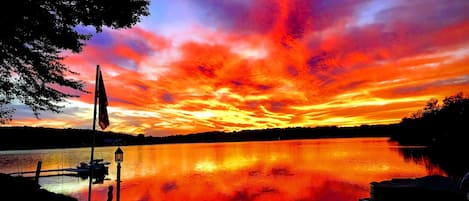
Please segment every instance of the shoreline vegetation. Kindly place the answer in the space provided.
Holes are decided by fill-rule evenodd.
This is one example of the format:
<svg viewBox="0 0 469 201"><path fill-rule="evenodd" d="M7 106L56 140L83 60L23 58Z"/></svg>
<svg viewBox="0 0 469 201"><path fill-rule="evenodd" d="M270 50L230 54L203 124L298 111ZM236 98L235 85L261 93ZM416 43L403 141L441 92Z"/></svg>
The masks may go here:
<svg viewBox="0 0 469 201"><path fill-rule="evenodd" d="M416 112L409 117L403 118L399 125L401 132L397 132L391 136L391 140L397 142L402 145L422 145L428 147L419 151L404 149L399 150L406 159L419 160L426 160L431 164L445 171L450 176L461 178L467 173L469 173L469 163L465 162L469 151L469 97L465 96L461 93L444 98L441 105L437 99L430 99L423 109Z"/></svg>
<svg viewBox="0 0 469 201"><path fill-rule="evenodd" d="M466 162L467 154L469 150L468 142L469 128L467 124L469 121L469 97L464 97L462 93L457 94L443 99L443 104L439 104L437 99L432 99L428 101L423 110L418 111L409 117L403 118L399 125L401 132L397 132L391 136L391 140L396 141L401 145L422 145L426 147L422 149L408 149L402 148L398 150L406 160L411 160L421 164L425 164L427 169L437 168L445 172L448 176L431 175L419 178L410 178L404 179L400 178L384 181L371 183L370 198L360 199L361 200L467 200L469 189L467 183L467 179L469 175L469 163Z"/></svg>

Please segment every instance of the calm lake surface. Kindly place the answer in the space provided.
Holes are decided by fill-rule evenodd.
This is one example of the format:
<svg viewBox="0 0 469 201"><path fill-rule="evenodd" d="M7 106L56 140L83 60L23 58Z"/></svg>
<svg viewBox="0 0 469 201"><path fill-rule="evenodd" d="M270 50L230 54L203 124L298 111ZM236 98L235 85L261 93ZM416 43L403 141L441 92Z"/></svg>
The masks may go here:
<svg viewBox="0 0 469 201"><path fill-rule="evenodd" d="M121 147L124 152L121 174L121 201L148 201L152 200L217 201L265 201L269 200L302 201L310 200L333 201L356 201L360 198L369 197L370 182L405 177L418 177L434 174L444 174L436 168L429 169L429 163L405 160L400 153L397 144L388 142L388 138L351 138L349 139L326 139L258 142L186 144L131 146ZM90 148L74 148L72 149L57 149L14 151L0 151L0 172L4 173L24 171L34 171L38 160L43 161L42 170L75 167L81 161L89 161ZM70 195L82 201L87 200L88 180L70 176L40 177L40 183L43 188L55 192ZM108 185L115 185L116 175L116 165L113 160L116 147L95 148L95 158L101 158L110 162L109 173L103 183L93 184L93 200L106 201ZM419 147L412 147L408 149L419 149Z"/></svg>

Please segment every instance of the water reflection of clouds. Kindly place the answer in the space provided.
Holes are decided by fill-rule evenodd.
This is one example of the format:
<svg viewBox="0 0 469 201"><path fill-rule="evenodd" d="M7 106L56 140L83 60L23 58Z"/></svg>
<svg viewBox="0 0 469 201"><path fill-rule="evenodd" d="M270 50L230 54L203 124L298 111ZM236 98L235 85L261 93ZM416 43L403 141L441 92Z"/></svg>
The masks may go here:
<svg viewBox="0 0 469 201"><path fill-rule="evenodd" d="M201 161L196 163L194 170L198 172L212 172L216 170L217 169L217 165L212 161Z"/></svg>
<svg viewBox="0 0 469 201"><path fill-rule="evenodd" d="M219 162L217 162L210 160L205 160L197 161L194 168L194 171L199 172L204 172L225 171L234 171L238 170L252 166L258 162L260 160L255 156L246 157L240 156L233 156Z"/></svg>
<svg viewBox="0 0 469 201"><path fill-rule="evenodd" d="M132 147L125 147L126 160L123 166L122 200L209 200L224 201L311 200L320 200L324 201L341 200L356 200L369 195L369 183L373 181L406 176L422 176L428 173L424 166L405 161L398 153L390 149L386 139L378 140L354 139L318 140L230 143L165 145L147 146L138 148ZM106 200L106 192L97 190L94 200ZM77 197L86 198L86 191L82 191L83 195ZM107 188L104 186L96 188Z"/></svg>

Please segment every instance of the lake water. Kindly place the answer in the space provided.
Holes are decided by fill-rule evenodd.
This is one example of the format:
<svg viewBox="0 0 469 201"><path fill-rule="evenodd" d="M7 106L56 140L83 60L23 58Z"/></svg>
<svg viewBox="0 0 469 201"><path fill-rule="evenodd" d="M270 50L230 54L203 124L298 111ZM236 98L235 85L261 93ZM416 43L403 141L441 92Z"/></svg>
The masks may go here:
<svg viewBox="0 0 469 201"><path fill-rule="evenodd" d="M444 174L424 161L405 160L399 151L397 144L388 142L388 138L351 138L349 139L328 139L227 143L179 144L163 145L131 146L121 147L124 152L121 174L121 200L126 201L174 200L195 201L255 201L279 200L292 201L356 201L360 198L369 197L370 182L405 177L418 177L434 174ZM81 161L89 161L90 148L74 148L72 149L57 149L14 151L0 151L0 172L6 173L24 171L34 171L38 160L43 161L42 170L74 167ZM40 185L48 190L73 196L81 201L87 200L88 180L70 176L40 177ZM93 193L92 200L103 201L107 199L107 189L110 184L115 186L116 174L116 165L113 158L116 147L101 147L95 149L95 158L101 158L112 163L109 167L109 174L102 183L93 185ZM417 146L409 149L419 149Z"/></svg>

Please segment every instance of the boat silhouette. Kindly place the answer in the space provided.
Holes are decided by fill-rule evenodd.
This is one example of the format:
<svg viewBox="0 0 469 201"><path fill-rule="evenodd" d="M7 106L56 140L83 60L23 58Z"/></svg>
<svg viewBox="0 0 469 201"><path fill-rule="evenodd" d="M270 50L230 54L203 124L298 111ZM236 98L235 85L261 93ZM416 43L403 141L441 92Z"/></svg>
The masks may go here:
<svg viewBox="0 0 469 201"><path fill-rule="evenodd" d="M86 162L80 162L77 166L75 171L80 175L83 176L89 176L90 172L90 170L93 170L93 177L101 177L108 174L108 168L109 170L108 164L109 166L110 162L106 162L102 159L96 159L91 162L92 163Z"/></svg>

